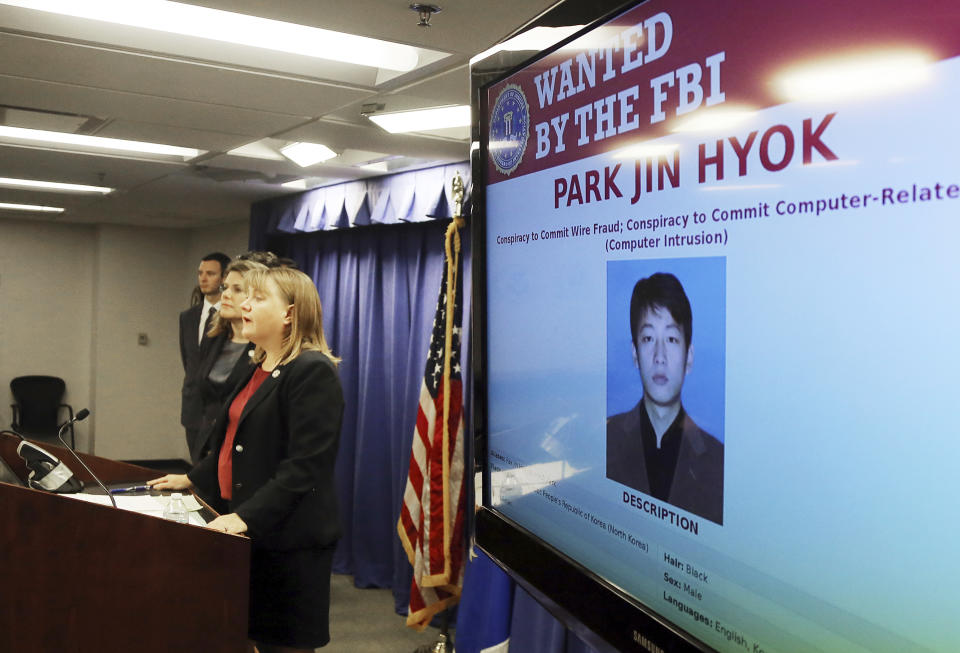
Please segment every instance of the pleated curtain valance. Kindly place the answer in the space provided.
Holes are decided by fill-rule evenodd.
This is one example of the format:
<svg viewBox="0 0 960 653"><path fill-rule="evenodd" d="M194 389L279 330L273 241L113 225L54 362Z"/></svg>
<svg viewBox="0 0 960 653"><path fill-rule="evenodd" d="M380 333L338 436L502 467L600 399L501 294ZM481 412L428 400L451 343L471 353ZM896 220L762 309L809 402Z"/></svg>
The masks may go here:
<svg viewBox="0 0 960 653"><path fill-rule="evenodd" d="M452 183L455 173L459 173L468 192L470 188L470 169L468 161L363 180L359 180L315 189L293 196L286 196L254 203L251 208L251 234L258 234L261 238L269 235L306 233L382 224L396 224L408 222L421 222L452 217ZM469 198L464 196L464 209L466 213Z"/></svg>

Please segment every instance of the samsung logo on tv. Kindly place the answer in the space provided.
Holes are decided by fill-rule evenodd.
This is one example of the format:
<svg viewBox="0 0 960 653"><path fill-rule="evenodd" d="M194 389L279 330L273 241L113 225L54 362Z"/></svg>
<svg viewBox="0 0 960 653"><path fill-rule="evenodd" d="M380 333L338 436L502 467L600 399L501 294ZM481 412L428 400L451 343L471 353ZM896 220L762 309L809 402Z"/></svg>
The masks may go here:
<svg viewBox="0 0 960 653"><path fill-rule="evenodd" d="M633 629L632 634L633 641L638 644L643 648L651 653L664 653L664 649L656 644L640 633Z"/></svg>

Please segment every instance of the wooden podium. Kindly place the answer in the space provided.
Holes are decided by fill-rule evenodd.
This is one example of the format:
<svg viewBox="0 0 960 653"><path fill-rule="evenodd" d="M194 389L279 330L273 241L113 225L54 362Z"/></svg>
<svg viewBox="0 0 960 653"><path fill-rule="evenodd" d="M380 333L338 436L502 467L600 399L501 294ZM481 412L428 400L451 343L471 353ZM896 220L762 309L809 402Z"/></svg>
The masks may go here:
<svg viewBox="0 0 960 653"><path fill-rule="evenodd" d="M218 532L0 482L0 651L65 653L240 652L246 651L250 546L247 538ZM144 481L159 475L156 471L86 454L78 454L105 484ZM0 457L25 482L28 471L16 452L19 439L0 433ZM66 449L38 442L40 446L61 459L86 484L97 485Z"/></svg>

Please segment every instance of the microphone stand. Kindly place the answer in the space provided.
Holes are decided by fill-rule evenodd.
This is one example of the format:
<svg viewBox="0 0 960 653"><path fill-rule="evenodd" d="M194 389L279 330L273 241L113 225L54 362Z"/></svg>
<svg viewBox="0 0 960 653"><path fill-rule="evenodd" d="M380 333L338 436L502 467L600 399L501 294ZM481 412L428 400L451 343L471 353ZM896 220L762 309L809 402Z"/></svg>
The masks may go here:
<svg viewBox="0 0 960 653"><path fill-rule="evenodd" d="M58 438L66 449L68 449L70 452L103 490L105 494L109 497L114 508L118 507L114 497L100 480L69 445L63 440L63 434L67 427L74 423L81 421L89 415L90 411L86 408L79 411L74 418L64 423L60 428L58 434Z"/></svg>

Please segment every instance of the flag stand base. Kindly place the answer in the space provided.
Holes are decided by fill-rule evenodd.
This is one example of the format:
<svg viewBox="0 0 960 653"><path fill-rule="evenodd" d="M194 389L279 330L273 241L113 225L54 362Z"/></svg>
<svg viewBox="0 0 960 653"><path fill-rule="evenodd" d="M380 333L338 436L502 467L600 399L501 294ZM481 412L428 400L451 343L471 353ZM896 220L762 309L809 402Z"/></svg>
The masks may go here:
<svg viewBox="0 0 960 653"><path fill-rule="evenodd" d="M428 644L418 647L413 653L452 653L452 649L448 648L447 636L442 633L438 636L438 640L432 644Z"/></svg>
<svg viewBox="0 0 960 653"><path fill-rule="evenodd" d="M417 648L413 653L453 653L453 648L448 644L449 634L449 629L450 613L449 609L445 609L440 614L440 632L438 635L437 641L432 644L426 644Z"/></svg>

